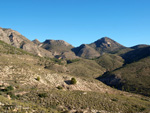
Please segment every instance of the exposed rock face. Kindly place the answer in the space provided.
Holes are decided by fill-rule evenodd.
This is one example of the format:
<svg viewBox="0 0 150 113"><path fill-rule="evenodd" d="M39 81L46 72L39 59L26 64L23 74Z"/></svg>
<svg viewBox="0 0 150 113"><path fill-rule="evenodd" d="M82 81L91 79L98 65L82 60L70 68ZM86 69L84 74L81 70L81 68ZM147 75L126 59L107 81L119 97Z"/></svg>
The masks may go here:
<svg viewBox="0 0 150 113"><path fill-rule="evenodd" d="M0 28L0 40L1 40L9 44L11 43L10 40L5 32L5 29Z"/></svg>
<svg viewBox="0 0 150 113"><path fill-rule="evenodd" d="M107 52L111 52L119 50L124 48L126 48L113 40L107 37L103 37L105 38L102 38L98 40L93 43L89 44L89 46L93 48L101 54Z"/></svg>
<svg viewBox="0 0 150 113"><path fill-rule="evenodd" d="M0 28L0 40L1 40L9 44L14 46L15 47L20 48L33 54L38 55L42 57L53 57L51 52L48 51L44 49L39 47L35 44L29 40L25 37L23 36L19 33L18 32L11 29L6 29Z"/></svg>
<svg viewBox="0 0 150 113"><path fill-rule="evenodd" d="M93 58L101 56L100 55L96 50L89 46L85 44L82 44L82 45L76 48L72 49L75 53L77 56L85 58L90 58L88 59Z"/></svg>

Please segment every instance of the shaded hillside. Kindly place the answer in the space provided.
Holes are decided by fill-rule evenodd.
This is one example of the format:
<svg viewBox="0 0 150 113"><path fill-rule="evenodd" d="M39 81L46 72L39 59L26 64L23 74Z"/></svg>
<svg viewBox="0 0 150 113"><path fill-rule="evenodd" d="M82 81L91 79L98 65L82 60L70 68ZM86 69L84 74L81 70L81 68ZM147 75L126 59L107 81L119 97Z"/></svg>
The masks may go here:
<svg viewBox="0 0 150 113"><path fill-rule="evenodd" d="M131 63L137 61L148 56L150 56L150 46L146 47L144 47L133 50L126 53L122 55L122 57L125 61L125 63L128 63L126 64Z"/></svg>
<svg viewBox="0 0 150 113"><path fill-rule="evenodd" d="M126 49L122 49L117 51L115 51L110 54L115 54L121 56L122 56L127 53L135 49L128 48L124 48Z"/></svg>
<svg viewBox="0 0 150 113"><path fill-rule="evenodd" d="M97 57L101 56L100 55L98 52L91 47L85 44L82 44L82 45L76 48L73 48L72 51L75 52L76 55L80 57L89 59Z"/></svg>
<svg viewBox="0 0 150 113"><path fill-rule="evenodd" d="M0 28L0 40L1 40L7 43L8 44L13 45L15 47L20 48L33 54L36 55L44 57L53 57L51 53L51 52L48 51L44 49L39 47L25 37L23 36L18 32L11 29L6 29Z"/></svg>
<svg viewBox="0 0 150 113"><path fill-rule="evenodd" d="M111 39L107 37L104 37L98 40L93 43L89 44L89 46L93 48L101 54L103 53L107 53L115 51L122 49L126 48L125 47Z"/></svg>
<svg viewBox="0 0 150 113"><path fill-rule="evenodd" d="M136 49L148 47L150 45L143 44L139 44L141 45L137 45L130 48L132 49Z"/></svg>
<svg viewBox="0 0 150 113"><path fill-rule="evenodd" d="M129 64L128 64L121 68L116 70L109 73L106 73L102 76L98 78L101 81L107 84L108 85L113 86L117 88L122 90L129 91L141 94L150 96L150 57L145 57L147 58L142 59L139 61Z"/></svg>
<svg viewBox="0 0 150 113"><path fill-rule="evenodd" d="M123 63L124 65L124 59L123 61L122 57L119 56L114 54L105 54L95 59L96 62L101 66L107 70L105 71L111 71L116 69L122 67Z"/></svg>

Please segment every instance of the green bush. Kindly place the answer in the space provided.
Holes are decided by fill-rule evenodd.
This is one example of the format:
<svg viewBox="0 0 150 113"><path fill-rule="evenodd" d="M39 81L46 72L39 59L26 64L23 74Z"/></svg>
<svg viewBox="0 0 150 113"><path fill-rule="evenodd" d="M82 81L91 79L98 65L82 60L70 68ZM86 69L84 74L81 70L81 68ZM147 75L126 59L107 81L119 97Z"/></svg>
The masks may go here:
<svg viewBox="0 0 150 113"><path fill-rule="evenodd" d="M35 79L38 81L40 81L40 77L39 76Z"/></svg>
<svg viewBox="0 0 150 113"><path fill-rule="evenodd" d="M47 94L45 93L41 93L37 95L42 98L48 97L47 96Z"/></svg>
<svg viewBox="0 0 150 113"><path fill-rule="evenodd" d="M73 63L79 61L81 59L75 59L71 60L67 60L67 64Z"/></svg>
<svg viewBox="0 0 150 113"><path fill-rule="evenodd" d="M8 92L15 89L11 86L9 86L4 89L0 91L6 92Z"/></svg>
<svg viewBox="0 0 150 113"><path fill-rule="evenodd" d="M75 78L71 78L71 84L76 84L77 82Z"/></svg>
<svg viewBox="0 0 150 113"><path fill-rule="evenodd" d="M9 86L8 85L7 90L14 90L13 86Z"/></svg>
<svg viewBox="0 0 150 113"><path fill-rule="evenodd" d="M57 89L63 89L63 87L59 86L58 85Z"/></svg>
<svg viewBox="0 0 150 113"><path fill-rule="evenodd" d="M17 97L14 93L10 92L7 92L7 95L11 95L9 96L13 99L17 99Z"/></svg>

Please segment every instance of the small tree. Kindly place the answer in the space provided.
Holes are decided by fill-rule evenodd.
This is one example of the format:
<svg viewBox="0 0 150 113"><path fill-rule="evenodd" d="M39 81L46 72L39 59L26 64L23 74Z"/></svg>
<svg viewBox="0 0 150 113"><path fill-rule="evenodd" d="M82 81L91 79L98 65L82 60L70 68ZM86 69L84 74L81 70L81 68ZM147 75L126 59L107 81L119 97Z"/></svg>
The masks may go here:
<svg viewBox="0 0 150 113"><path fill-rule="evenodd" d="M76 84L77 82L75 78L71 78L71 84Z"/></svg>

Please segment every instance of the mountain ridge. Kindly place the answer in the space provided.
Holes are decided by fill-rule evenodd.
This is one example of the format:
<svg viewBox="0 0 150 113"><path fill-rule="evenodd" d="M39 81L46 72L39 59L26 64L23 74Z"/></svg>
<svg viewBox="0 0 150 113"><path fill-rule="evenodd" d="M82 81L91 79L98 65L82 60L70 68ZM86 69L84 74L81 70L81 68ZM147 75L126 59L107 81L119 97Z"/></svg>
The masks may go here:
<svg viewBox="0 0 150 113"><path fill-rule="evenodd" d="M20 48L37 55L44 57L54 57L59 55L61 57L66 59L70 59L73 54L73 57L71 58L75 59L78 57L80 57L90 59L98 57L106 53L114 53L117 51L118 51L128 48L124 46L111 39L108 37L103 37L92 43L88 44L81 44L81 45L77 47L73 47L72 45L68 43L63 40L57 40L47 39L43 42L41 42L37 39L31 41L25 37L23 36L18 32L12 29L0 28L0 40L1 40L18 48ZM149 45L140 44L142 45L138 45L131 47L131 49L135 49L147 46Z"/></svg>

